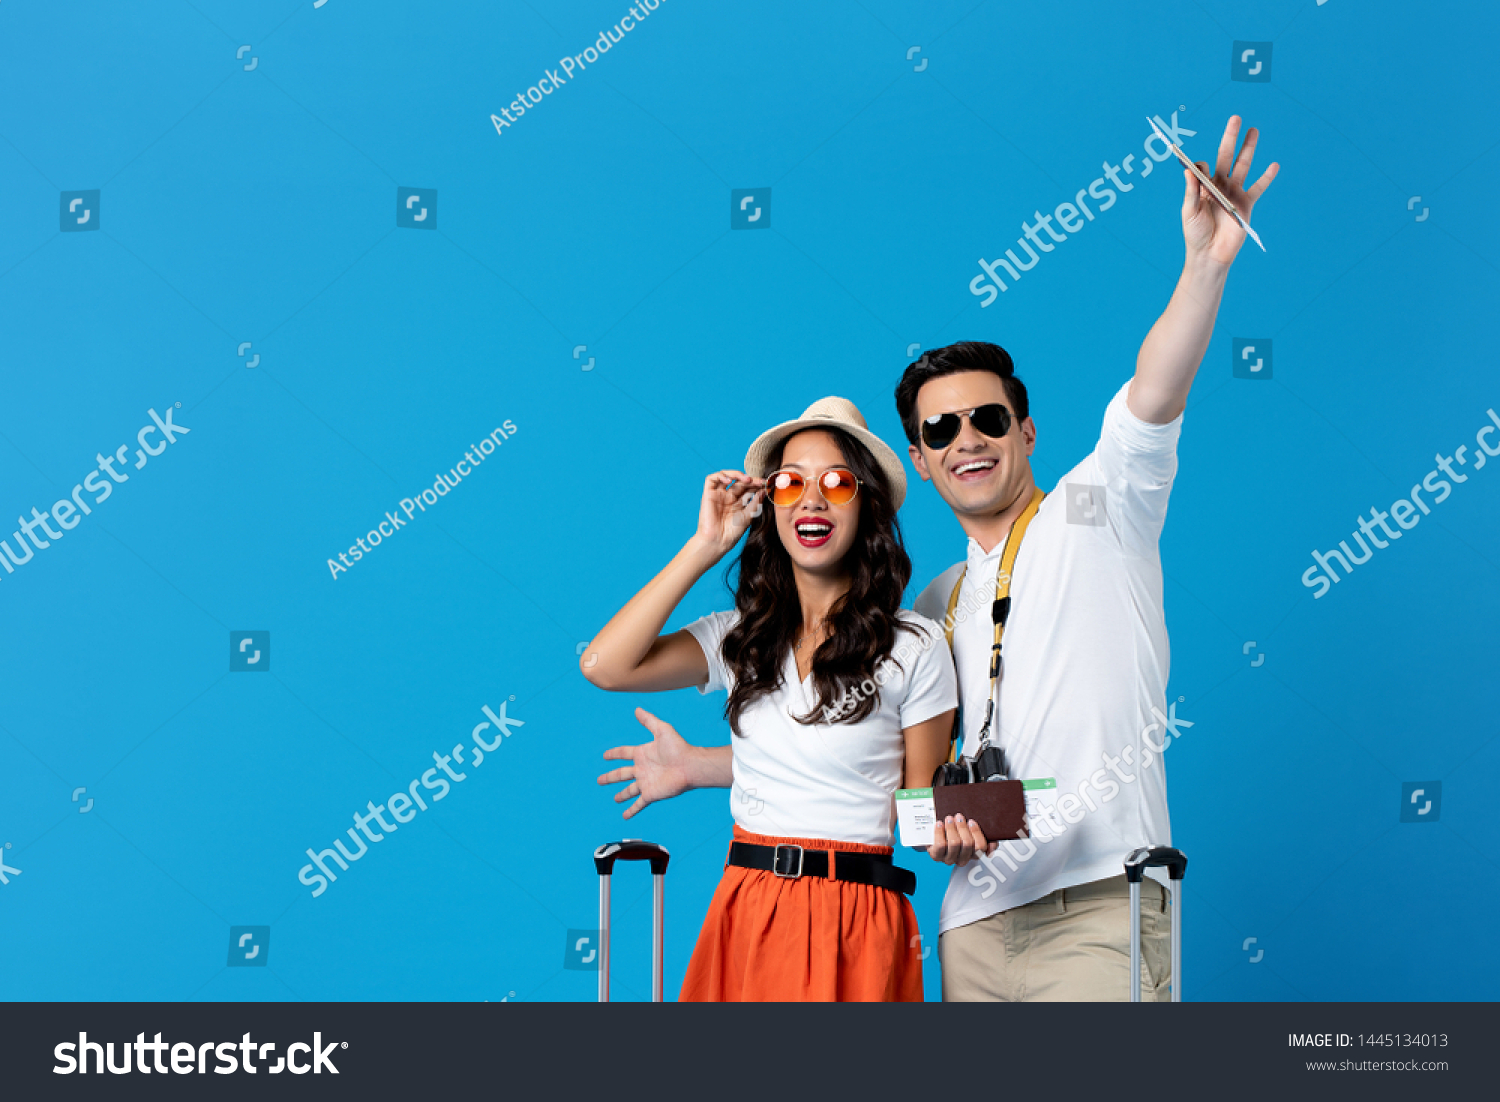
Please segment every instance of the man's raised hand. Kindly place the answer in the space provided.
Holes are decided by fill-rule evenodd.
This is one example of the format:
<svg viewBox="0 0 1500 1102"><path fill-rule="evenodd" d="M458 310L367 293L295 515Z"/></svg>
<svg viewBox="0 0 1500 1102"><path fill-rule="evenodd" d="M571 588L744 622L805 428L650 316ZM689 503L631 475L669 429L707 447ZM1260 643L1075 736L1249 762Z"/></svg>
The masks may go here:
<svg viewBox="0 0 1500 1102"><path fill-rule="evenodd" d="M1232 263L1245 239L1245 232L1188 170L1184 167L1185 191L1182 215L1184 238L1190 253L1202 255L1225 266ZM1209 176L1248 224L1255 204L1277 176L1280 166L1274 161L1251 187L1245 187L1259 137L1258 131L1252 127L1247 132L1237 157L1235 151L1242 120L1237 114L1228 120L1220 143L1214 170L1204 162L1197 162L1199 169Z"/></svg>

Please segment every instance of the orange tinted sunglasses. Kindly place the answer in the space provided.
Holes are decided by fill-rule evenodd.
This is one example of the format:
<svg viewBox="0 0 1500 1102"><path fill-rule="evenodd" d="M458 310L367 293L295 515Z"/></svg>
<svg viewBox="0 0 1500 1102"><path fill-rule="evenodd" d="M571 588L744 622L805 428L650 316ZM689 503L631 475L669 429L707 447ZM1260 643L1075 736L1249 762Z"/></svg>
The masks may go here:
<svg viewBox="0 0 1500 1102"><path fill-rule="evenodd" d="M822 472L816 480L817 487L824 500L832 505L845 505L855 500L861 481L847 468L835 467ZM807 480L795 470L783 469L771 473L766 479L766 492L773 505L784 507L792 506L801 500L806 490Z"/></svg>

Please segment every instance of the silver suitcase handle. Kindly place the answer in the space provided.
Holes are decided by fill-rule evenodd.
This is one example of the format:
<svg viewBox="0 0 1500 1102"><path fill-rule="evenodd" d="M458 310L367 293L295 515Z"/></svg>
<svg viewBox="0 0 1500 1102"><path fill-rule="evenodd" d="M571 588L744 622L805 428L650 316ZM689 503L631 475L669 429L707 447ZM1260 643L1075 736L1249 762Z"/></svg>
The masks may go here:
<svg viewBox="0 0 1500 1102"><path fill-rule="evenodd" d="M610 934L610 889L614 865L617 860L649 860L653 879L653 963L652 1002L664 1002L663 981L664 934L664 880L670 857L669 851L659 844L638 839L627 839L598 846L593 856L600 883L600 929L599 1002L609 1002Z"/></svg>
<svg viewBox="0 0 1500 1102"><path fill-rule="evenodd" d="M1142 877L1148 867L1165 867L1172 882L1170 936L1171 1001L1180 1003L1182 990L1181 961L1182 883L1188 859L1182 851L1169 847L1150 847L1134 850L1125 858L1124 867L1130 889L1130 943L1131 965L1130 996L1132 1003L1141 1001L1140 979L1141 963L1140 895Z"/></svg>

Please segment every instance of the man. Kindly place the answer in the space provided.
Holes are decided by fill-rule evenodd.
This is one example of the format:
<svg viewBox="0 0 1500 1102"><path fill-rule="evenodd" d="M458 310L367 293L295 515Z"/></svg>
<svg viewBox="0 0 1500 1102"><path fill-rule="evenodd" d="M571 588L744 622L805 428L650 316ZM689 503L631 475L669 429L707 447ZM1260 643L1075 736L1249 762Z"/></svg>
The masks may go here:
<svg viewBox="0 0 1500 1102"><path fill-rule="evenodd" d="M916 600L915 611L950 625L960 691L964 757L972 759L985 744L999 747L1009 776L1029 782L1030 839L988 841L973 822L946 821L928 855L954 867L942 909L939 947L945 1000L1122 1000L1128 998L1128 888L1121 870L1124 856L1138 846L1171 844L1161 753L1182 722L1165 703L1168 660L1158 543L1176 465L1176 444L1190 387L1209 342L1229 269L1247 235L1185 169L1184 266L1173 296L1141 346L1134 376L1110 401L1097 447L1042 499L1028 461L1037 440L1025 390L1003 348L967 341L928 353L905 370L896 399L916 470L948 503L969 538L966 560L941 574ZM625 815L689 787L728 785L729 751L690 747L668 725L637 709L655 737L648 746L611 749L605 757L633 759L635 765L604 774L599 782L632 781L615 799L637 798ZM1252 187L1245 186L1259 134L1252 127L1235 157L1241 119L1226 124L1212 178L1246 219L1279 170L1274 162ZM1148 879L1142 890L1142 998L1169 999L1167 896L1160 883ZM992 679L992 606L1000 564L1011 539L1016 542L999 676Z"/></svg>

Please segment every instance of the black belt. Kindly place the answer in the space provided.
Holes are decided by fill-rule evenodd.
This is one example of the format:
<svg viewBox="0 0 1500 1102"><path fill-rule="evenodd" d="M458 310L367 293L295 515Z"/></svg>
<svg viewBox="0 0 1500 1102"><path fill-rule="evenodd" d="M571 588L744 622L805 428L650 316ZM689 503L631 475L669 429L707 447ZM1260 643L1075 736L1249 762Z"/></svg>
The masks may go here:
<svg viewBox="0 0 1500 1102"><path fill-rule="evenodd" d="M726 864L756 870L773 872L778 877L795 879L803 876L828 879L830 851L809 849L794 844L762 845L736 841L731 843ZM912 871L894 865L889 855L842 851L836 851L833 880L871 885L908 895L914 894L917 879Z"/></svg>

